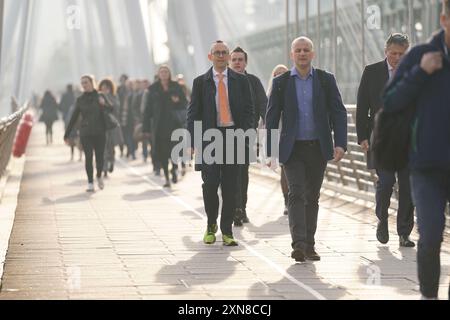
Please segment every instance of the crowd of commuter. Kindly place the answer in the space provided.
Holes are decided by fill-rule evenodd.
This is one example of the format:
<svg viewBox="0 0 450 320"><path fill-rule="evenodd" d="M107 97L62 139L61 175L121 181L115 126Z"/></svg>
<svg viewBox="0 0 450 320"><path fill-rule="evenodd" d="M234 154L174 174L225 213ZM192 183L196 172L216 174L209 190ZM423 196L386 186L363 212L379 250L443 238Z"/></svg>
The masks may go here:
<svg viewBox="0 0 450 320"><path fill-rule="evenodd" d="M206 245L213 245L220 228L224 246L237 246L238 242L233 235L233 228L249 223L252 213L247 211L250 157L245 156L245 163L237 163L236 155L243 150L229 149L239 132L266 128L265 165L273 168L278 162L281 166L281 187L292 240L292 258L297 262L321 260L321 256L314 247L318 220L320 192L327 163L341 161L347 150L347 113L334 75L314 66L315 44L303 35L292 42L291 53L292 66L277 65L273 70L266 92L259 78L246 70L251 58L241 46L231 50L224 41L215 41L207 54L212 67L194 80L191 93L182 74L173 77L169 65L160 66L153 80L132 80L122 74L117 89L113 79L103 79L98 87L93 76L86 75L81 78L82 93L69 86L58 104L52 93L47 90L40 106L42 111L40 119L46 126L46 143L52 144L52 126L60 111L65 122L65 141L71 148L71 159L77 146L84 151L89 193L95 191L93 158L95 153L97 186L104 189L104 177L113 172L117 146L121 156L135 161L140 149L144 163L150 156L154 175L159 176L163 170L166 189L179 180L179 165L183 176L190 161L185 158L174 158L171 153L175 144L171 137L174 130L186 128L190 136L189 157L200 156L200 161L195 161L195 169L201 172L204 207L208 220L203 240ZM384 59L365 68L357 95L356 123L358 142L367 156L367 167L376 171L376 215L378 219L376 237L381 244L389 242L388 211L396 180L399 187L399 205L397 215L397 230L400 247L413 247L417 245L409 238L414 226L414 212L416 213L419 234L418 245L418 273L423 299L437 298L440 272L440 251L445 225L445 208L450 199L450 102L450 55L450 1L444 0L441 18L442 29L427 43L410 48L409 36L395 32L386 41ZM409 162L402 167L388 168L377 162L372 145L376 139L377 113L384 112L385 118L406 110L413 114L410 126ZM206 141L203 137L209 129L215 129L222 137L221 161L211 163L202 158L202 151L211 147L215 141ZM273 133L280 131L278 153L270 143ZM200 132L194 128L197 122L202 125ZM222 199L219 224L219 195ZM231 163L224 160L233 157ZM230 131L237 134L229 136Z"/></svg>

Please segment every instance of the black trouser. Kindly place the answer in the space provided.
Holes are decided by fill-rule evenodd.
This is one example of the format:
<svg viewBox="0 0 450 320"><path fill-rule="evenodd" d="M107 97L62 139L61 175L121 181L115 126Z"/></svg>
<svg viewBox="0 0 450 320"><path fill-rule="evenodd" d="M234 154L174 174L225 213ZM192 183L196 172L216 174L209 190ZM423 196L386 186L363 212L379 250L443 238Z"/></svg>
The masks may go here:
<svg viewBox="0 0 450 320"><path fill-rule="evenodd" d="M447 205L450 201L450 170L440 169L424 169L411 171L411 176L412 194L416 208L419 237L417 254L418 274L421 294L428 298L437 298L441 271L440 263L441 265L440 256L441 244L444 240L445 220L445 210ZM450 300L450 283L449 285L449 298Z"/></svg>
<svg viewBox="0 0 450 320"><path fill-rule="evenodd" d="M243 165L239 165L238 168L237 188L236 203L236 207L241 209L245 211L246 209L247 202L248 196L249 174L249 167L248 163Z"/></svg>
<svg viewBox="0 0 450 320"><path fill-rule="evenodd" d="M222 234L232 236L232 225L234 216L236 209L236 188L238 176L238 164L210 164L212 165L202 164L202 177L203 183L202 187L203 191L203 197L205 209L208 219L208 225L216 224L217 222L219 209L219 203L218 188L221 187L222 201L222 206L220 226ZM225 128L220 128L224 138L225 143L224 144L223 156L226 160L226 146L229 141L225 141ZM234 153L236 156L236 148Z"/></svg>
<svg viewBox="0 0 450 320"><path fill-rule="evenodd" d="M93 156L95 151L97 175L98 178L101 177L103 168L104 158L104 154L106 139L105 134L101 135L81 136L81 141L85 155L85 165L86 171L88 178L88 183L93 183Z"/></svg>
<svg viewBox="0 0 450 320"><path fill-rule="evenodd" d="M218 188L221 187L222 199L222 206L220 228L223 234L232 236L232 226L235 210L236 212L236 187L238 171L237 165L219 165L216 164L212 165L202 165L203 193L204 204L208 219L208 225L216 224L217 222L219 209L219 203Z"/></svg>
<svg viewBox="0 0 450 320"><path fill-rule="evenodd" d="M376 215L380 221L388 221L388 210L390 206L390 200L393 192L393 188L396 181L396 172L398 177L399 193L399 203L397 217L397 231L399 236L409 236L414 226L414 208L411 195L409 170L406 168L398 172L382 170L377 170L378 179L376 187Z"/></svg>
<svg viewBox="0 0 450 320"><path fill-rule="evenodd" d="M289 188L288 210L289 214L289 222L293 248L299 248L305 250L309 248L313 248L315 244L315 235L317 226L320 192L323 180L327 162L324 158L318 141L297 141L289 159L284 165L284 169Z"/></svg>
<svg viewBox="0 0 450 320"><path fill-rule="evenodd" d="M47 144L52 143L53 129L52 130L53 124L53 122L45 122L46 128L46 140Z"/></svg>

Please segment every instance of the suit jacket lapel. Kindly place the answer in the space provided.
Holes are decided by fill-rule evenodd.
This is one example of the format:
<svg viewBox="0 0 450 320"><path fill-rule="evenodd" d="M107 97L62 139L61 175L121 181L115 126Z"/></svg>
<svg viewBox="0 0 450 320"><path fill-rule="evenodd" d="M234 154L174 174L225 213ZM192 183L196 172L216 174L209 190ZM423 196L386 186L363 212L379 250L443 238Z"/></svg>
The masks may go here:
<svg viewBox="0 0 450 320"><path fill-rule="evenodd" d="M318 106L321 92L322 92L323 89L321 84L316 70L314 68L313 71L313 109L314 115L316 114L316 110L318 110Z"/></svg>
<svg viewBox="0 0 450 320"><path fill-rule="evenodd" d="M383 71L381 74L382 78L382 79L383 82L380 83L385 83L386 85L389 80L389 71L388 67L387 60L385 60L383 66L384 66Z"/></svg>
<svg viewBox="0 0 450 320"><path fill-rule="evenodd" d="M237 111L237 107L235 101L236 83L236 79L234 74L229 68L228 71L228 96L230 109L234 120Z"/></svg>
<svg viewBox="0 0 450 320"><path fill-rule="evenodd" d="M208 72L205 75L205 83L206 89L205 91L207 95L206 99L207 103L206 107L209 109L211 108L214 115L214 119L218 118L217 117L217 109L215 96L216 94L216 88L213 76L213 68L210 68Z"/></svg>
<svg viewBox="0 0 450 320"><path fill-rule="evenodd" d="M287 105L284 107L288 108L291 107L295 113L295 116L298 117L298 103L296 89L295 81L295 77L291 76L289 76L288 83L288 87L286 91L286 101L288 101Z"/></svg>

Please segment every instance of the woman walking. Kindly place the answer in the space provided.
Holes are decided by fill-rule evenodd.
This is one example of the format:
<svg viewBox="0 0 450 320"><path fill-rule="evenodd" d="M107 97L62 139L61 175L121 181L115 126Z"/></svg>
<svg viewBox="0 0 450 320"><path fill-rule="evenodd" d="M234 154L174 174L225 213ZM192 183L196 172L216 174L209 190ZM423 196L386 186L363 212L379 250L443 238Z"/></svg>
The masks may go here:
<svg viewBox="0 0 450 320"><path fill-rule="evenodd" d="M65 133L64 140L68 143L68 137L79 116L81 116L80 135L81 142L85 155L85 167L88 179L88 185L87 192L94 192L93 165L93 157L95 152L98 188L104 189L104 183L102 177L106 136L106 128L104 116L105 108L111 108L104 97L100 96L95 87L95 81L93 76L86 75L81 78L81 85L83 89L83 93L76 101L75 109Z"/></svg>
<svg viewBox="0 0 450 320"><path fill-rule="evenodd" d="M171 135L174 130L184 127L179 115L186 109L187 101L185 94L179 84L171 79L171 72L168 66L164 65L158 69L158 80L149 89L147 102L144 115L143 132L149 134L153 142L152 146L155 150L155 157L163 169L166 181L164 187L170 187L169 171L168 167L172 149L175 143L171 141ZM173 161L172 164L172 182L177 183L177 166Z"/></svg>
<svg viewBox="0 0 450 320"><path fill-rule="evenodd" d="M288 206L288 197L289 191L287 181L284 170L283 166L281 166L281 178L280 182L285 204L284 215L288 214L287 204ZM272 89L273 79L283 74L290 70L284 65L279 64L275 67L272 72L268 87L267 96L269 97L271 93ZM281 122L280 124L280 131L281 129Z"/></svg>
<svg viewBox="0 0 450 320"><path fill-rule="evenodd" d="M114 169L115 159L115 147L119 145L123 145L124 141L121 128L122 127L118 126L113 129L106 131L106 139L104 157L104 162L103 169L104 177L108 177L108 172L112 173ZM118 97L116 94L116 89L114 83L109 79L105 79L100 82L99 87L101 93L107 101L107 105L111 106L113 108L108 112L112 112L112 115L117 119L119 118L120 106L120 102Z"/></svg>
<svg viewBox="0 0 450 320"><path fill-rule="evenodd" d="M53 132L52 128L54 123L58 118L58 104L55 98L51 92L47 90L44 94L44 96L40 106L42 113L40 117L40 121L45 123L46 127L46 145L52 144Z"/></svg>

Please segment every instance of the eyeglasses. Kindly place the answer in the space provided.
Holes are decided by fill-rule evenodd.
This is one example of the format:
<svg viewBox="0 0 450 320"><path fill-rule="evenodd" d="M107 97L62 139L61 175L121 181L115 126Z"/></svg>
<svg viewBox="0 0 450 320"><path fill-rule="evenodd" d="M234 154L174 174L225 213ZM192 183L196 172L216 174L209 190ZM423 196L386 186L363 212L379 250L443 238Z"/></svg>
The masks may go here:
<svg viewBox="0 0 450 320"><path fill-rule="evenodd" d="M215 51L211 53L213 54L212 55L216 56L217 57L221 56L225 56L229 54L229 51Z"/></svg>

